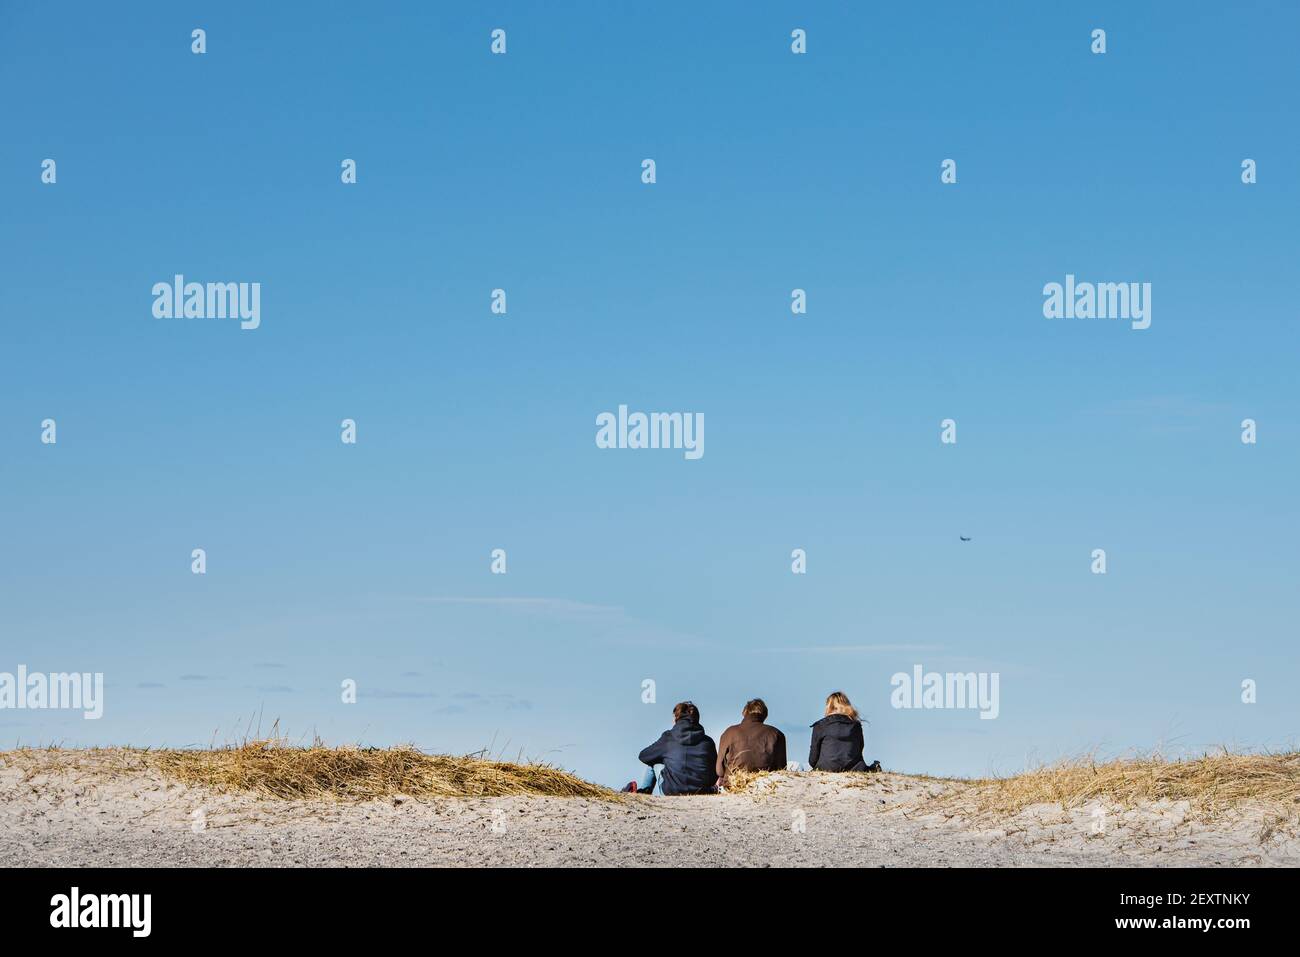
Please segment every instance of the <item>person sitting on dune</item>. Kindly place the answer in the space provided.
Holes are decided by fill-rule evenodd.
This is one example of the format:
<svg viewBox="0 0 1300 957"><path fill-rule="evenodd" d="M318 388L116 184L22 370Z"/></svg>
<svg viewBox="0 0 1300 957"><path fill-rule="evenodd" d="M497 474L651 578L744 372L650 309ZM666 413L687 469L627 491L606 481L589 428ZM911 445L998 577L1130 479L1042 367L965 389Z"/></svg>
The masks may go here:
<svg viewBox="0 0 1300 957"><path fill-rule="evenodd" d="M662 765L660 788L662 794L667 796L714 793L717 775L715 768L717 757L715 744L700 725L698 708L690 701L677 703L673 710L674 726L662 734L658 740L640 752L639 760L648 767L640 782L634 781L622 788L623 792L652 793L656 782L655 765Z"/></svg>
<svg viewBox="0 0 1300 957"><path fill-rule="evenodd" d="M881 771L878 761L869 766L864 761L864 738L860 717L847 696L838 690L830 694L826 701L825 716L813 725L809 757L810 769L833 772L854 771Z"/></svg>
<svg viewBox="0 0 1300 957"><path fill-rule="evenodd" d="M786 765L786 740L781 730L764 724L769 711L761 698L748 701L742 710L741 722L726 729L719 739L716 770L720 785L726 787L728 773L739 770L752 771L782 771Z"/></svg>

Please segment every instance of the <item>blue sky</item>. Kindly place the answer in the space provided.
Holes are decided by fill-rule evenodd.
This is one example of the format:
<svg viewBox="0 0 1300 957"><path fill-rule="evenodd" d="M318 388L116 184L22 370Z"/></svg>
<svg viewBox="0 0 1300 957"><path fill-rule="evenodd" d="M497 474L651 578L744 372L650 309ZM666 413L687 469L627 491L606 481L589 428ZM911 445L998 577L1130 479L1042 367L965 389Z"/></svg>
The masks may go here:
<svg viewBox="0 0 1300 957"><path fill-rule="evenodd" d="M1296 274L1299 13L1293 4L882 5L826 4L382 4L379 11L327 4L306 15L279 4L0 5L0 244L5 322L0 327L0 670L103 671L107 698L101 721L59 711L0 711L0 742L204 745L278 719L291 736L539 757L620 785L679 699L693 698L715 737L758 694L800 758L827 691L843 688L868 719L868 757L905 771L983 775L1090 750L1288 747L1298 727ZM262 326L153 318L150 288L173 277L262 283ZM706 455L596 448L594 416L618 407L705 413ZM891 709L889 677L912 668L1000 673L1001 715ZM1152 283L1153 325L1043 318L1041 287L1065 278ZM939 420L957 420L958 444L939 443ZM489 313L491 289L508 291L508 315ZM507 30L508 54L490 55L489 31ZM491 549L507 549L508 574L490 574ZM808 315L789 312L794 287L808 290ZM1092 549L1107 549L1108 574L1090 574ZM808 30L808 54L789 52L793 28ZM58 420L58 445L40 444L44 418ZM790 574L794 547L808 550L808 574ZM339 442L341 419L357 420L357 445ZM207 549L207 575L189 573L194 547ZM939 183L943 159L958 161L958 184ZM207 29L207 54L189 52L193 28ZM1239 441L1245 417L1259 422L1256 446ZM358 161L358 183L340 183L342 159ZM1258 162L1258 184L1241 184L1242 159ZM340 702L342 679L358 681L359 702ZM42 159L57 160L57 184L40 183ZM1095 27L1108 31L1105 55L1088 50ZM1258 681L1258 703L1240 702L1244 678ZM645 157L657 160L657 183L639 181ZM642 679L656 680L657 704L641 703Z"/></svg>

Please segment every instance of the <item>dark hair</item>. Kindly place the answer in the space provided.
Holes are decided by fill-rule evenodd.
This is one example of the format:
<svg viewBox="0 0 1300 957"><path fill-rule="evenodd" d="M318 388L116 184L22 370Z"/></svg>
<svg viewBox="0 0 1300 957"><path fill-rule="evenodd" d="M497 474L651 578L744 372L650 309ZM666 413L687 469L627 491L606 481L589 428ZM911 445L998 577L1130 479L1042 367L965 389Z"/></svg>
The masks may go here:
<svg viewBox="0 0 1300 957"><path fill-rule="evenodd" d="M760 698L755 698L747 702L742 710L742 717L755 716L760 722L764 721L768 715L768 709L764 701Z"/></svg>
<svg viewBox="0 0 1300 957"><path fill-rule="evenodd" d="M684 718L688 718L695 723L699 724L699 710L691 701L683 701L674 706L673 713L674 722L679 721Z"/></svg>

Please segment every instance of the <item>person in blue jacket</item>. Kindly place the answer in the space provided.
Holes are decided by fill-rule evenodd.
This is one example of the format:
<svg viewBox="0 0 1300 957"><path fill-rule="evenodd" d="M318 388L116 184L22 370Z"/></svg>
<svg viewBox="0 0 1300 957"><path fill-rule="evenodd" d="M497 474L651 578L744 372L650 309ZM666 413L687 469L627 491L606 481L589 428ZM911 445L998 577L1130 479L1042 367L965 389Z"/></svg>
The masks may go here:
<svg viewBox="0 0 1300 957"><path fill-rule="evenodd" d="M698 708L690 701L677 703L673 711L674 725L662 734L659 739L640 752L639 760L648 767L641 780L631 782L623 788L624 792L651 794L656 784L655 766L663 766L659 781L662 794L668 796L715 793L717 780L716 765L717 755L715 742L704 731L701 725Z"/></svg>

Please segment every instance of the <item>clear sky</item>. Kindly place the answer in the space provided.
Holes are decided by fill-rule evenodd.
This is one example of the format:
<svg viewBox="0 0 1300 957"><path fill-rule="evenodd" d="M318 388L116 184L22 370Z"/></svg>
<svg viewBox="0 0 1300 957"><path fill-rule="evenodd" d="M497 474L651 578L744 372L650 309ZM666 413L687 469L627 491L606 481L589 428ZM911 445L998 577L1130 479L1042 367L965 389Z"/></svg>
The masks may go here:
<svg viewBox="0 0 1300 957"><path fill-rule="evenodd" d="M1087 751L1290 746L1300 725L1297 306L1300 13L1294 3L542 4L65 4L0 3L0 488L0 668L105 673L104 718L62 711L0 710L2 744L221 744L278 718L291 737L525 755L621 785L680 699L693 698L715 737L758 694L800 758L827 692L842 688L869 719L867 757L904 771L983 775ZM192 280L261 282L261 326L153 317L151 287L180 273ZM890 708L890 675L914 667L1000 674L1000 715ZM596 448L594 417L617 408L704 413L706 454ZM1152 283L1152 324L1044 318L1042 288L1065 279ZM507 290L507 315L489 311L492 289ZM808 314L791 314L793 288L807 290ZM957 420L957 444L940 443L942 419ZM507 550L507 574L490 573L493 548ZM207 574L191 574L192 549L207 550ZM790 52L792 29L807 30L807 54ZM57 420L57 445L41 444L43 419ZM791 574L793 548L807 550L807 574ZM357 444L340 442L342 419L357 421ZM1242 419L1258 422L1258 443L1242 444ZM192 29L207 30L207 53L191 53ZM1092 29L1106 29L1107 53L1090 52ZM496 27L507 30L507 54L489 52ZM344 158L357 161L357 184L339 181ZM1257 161L1258 183L1241 183L1244 158ZM1107 575L1091 573L1095 548L1107 550ZM41 183L43 159L57 160L57 183ZM657 161L657 183L641 183L644 158ZM939 182L947 158L957 161L957 184Z"/></svg>

